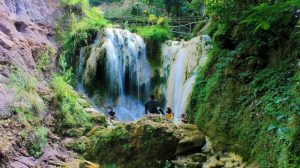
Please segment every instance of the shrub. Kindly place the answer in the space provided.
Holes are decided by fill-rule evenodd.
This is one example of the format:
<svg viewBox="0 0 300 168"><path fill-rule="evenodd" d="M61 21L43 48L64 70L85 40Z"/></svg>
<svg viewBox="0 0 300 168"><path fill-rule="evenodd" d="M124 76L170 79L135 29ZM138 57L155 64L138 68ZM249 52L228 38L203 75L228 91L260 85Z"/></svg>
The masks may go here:
<svg viewBox="0 0 300 168"><path fill-rule="evenodd" d="M37 64L37 69L40 71L45 71L47 66L50 62L49 58L50 60L50 58L54 53L55 52L53 48L52 47L48 47L48 49L42 53L41 54L38 59Z"/></svg>
<svg viewBox="0 0 300 168"><path fill-rule="evenodd" d="M150 41L154 43L158 43L160 44L167 40L171 39L172 38L172 34L169 30L168 28L156 25L152 25L154 26L144 27L138 27L136 30L137 34L141 35L146 41Z"/></svg>
<svg viewBox="0 0 300 168"><path fill-rule="evenodd" d="M90 7L87 0L62 0L62 7L68 12L62 17L60 27L57 28L57 33L56 40L61 42L61 54L60 58L67 63L64 68L65 72L70 71L72 72L72 69L69 69L75 64L75 57L80 47L89 43L93 40L97 33L97 31L107 25L107 21L104 18L101 12L98 8L94 7ZM68 20L68 22L65 21Z"/></svg>
<svg viewBox="0 0 300 168"><path fill-rule="evenodd" d="M28 153L32 156L36 157L37 158L42 155L43 151L42 151L45 146L47 143L48 130L47 129L43 127L40 127L35 129L29 130L27 131L26 136L27 134L26 139L27 139L26 142L27 142L26 147L28 151Z"/></svg>
<svg viewBox="0 0 300 168"><path fill-rule="evenodd" d="M100 5L100 4L104 2L109 3L115 2L119 2L122 0L89 0L90 4L94 6Z"/></svg>
<svg viewBox="0 0 300 168"><path fill-rule="evenodd" d="M21 70L17 69L11 73L9 84L11 88L15 90L16 94L16 101L12 104L11 108L11 112L16 115L18 115L18 120L25 124L35 125L39 125L41 120L37 117L40 117L41 113L46 109L46 104L45 106L44 102L36 92L37 86L36 86L37 81L34 77L30 77L22 72Z"/></svg>
<svg viewBox="0 0 300 168"><path fill-rule="evenodd" d="M56 114L54 115L56 116L57 128L58 131L62 131L63 134L70 136L80 136L85 132L91 128L90 117L84 110L84 108L78 102L78 96L77 94L72 88L69 84L64 81L63 77L54 74L53 78L52 85L55 96L55 99L58 106L58 110ZM75 131L73 131L77 129L80 130L82 129L82 132Z"/></svg>
<svg viewBox="0 0 300 168"><path fill-rule="evenodd" d="M82 137L80 138L77 140L76 140L73 142L67 144L66 147L71 149L75 151L76 152L83 154L85 151L88 145L89 141L90 140L86 137Z"/></svg>

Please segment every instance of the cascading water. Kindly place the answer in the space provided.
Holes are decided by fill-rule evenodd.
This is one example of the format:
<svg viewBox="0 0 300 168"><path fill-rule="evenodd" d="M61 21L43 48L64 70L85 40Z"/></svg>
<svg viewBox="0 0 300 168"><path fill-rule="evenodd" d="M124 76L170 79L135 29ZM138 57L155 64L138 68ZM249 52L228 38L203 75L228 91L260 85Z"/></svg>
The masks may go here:
<svg viewBox="0 0 300 168"><path fill-rule="evenodd" d="M90 56L87 60L84 76L84 84L87 85L104 75L104 81L100 81L106 87L99 91L107 93L104 100L104 106L113 108L116 113L117 119L123 121L130 121L135 120L141 117L145 114L144 103L141 102L150 95L151 87L150 85L151 71L146 55L146 45L141 37L126 30L111 28L107 28L105 31L105 35L97 37L96 41L92 47ZM104 61L103 67L99 64L100 60ZM100 69L102 68L101 74L97 74L100 67ZM99 44L100 40L104 43ZM103 50L105 54L101 54ZM95 91L99 85L95 87Z"/></svg>
<svg viewBox="0 0 300 168"><path fill-rule="evenodd" d="M80 93L84 93L85 91L84 87L83 86L83 81L82 83L84 64L85 52L86 48L84 47L83 46L80 50L79 61L79 63L76 74L77 83L76 87L76 91Z"/></svg>
<svg viewBox="0 0 300 168"><path fill-rule="evenodd" d="M151 78L151 71L146 54L146 47L143 39L139 36L126 30L112 28L108 28L103 32L99 33L93 45L81 49L79 57L80 61L77 74L79 80L77 90L84 92L85 90L82 86L92 87L96 92L92 94L100 96L101 103L97 103L103 113L112 107L116 113L117 119L123 121L132 121L144 116L144 101L149 97L151 90L150 82ZM189 41L167 41L162 46L162 54L163 60L162 77L166 80L163 91L167 101L166 106L171 107L174 113L174 119L178 120L181 114L185 112L196 77L198 69L206 63L207 57L207 51L210 47L210 36L201 36L193 38ZM90 53L86 59L87 53Z"/></svg>
<svg viewBox="0 0 300 168"><path fill-rule="evenodd" d="M192 40L188 41L179 42L175 41L169 41L164 44L162 48L164 61L163 64L163 75L167 81L165 89L165 93L167 100L167 107L173 108L174 115L174 119L177 120L179 119L181 114L185 112L193 86L195 81L197 70L206 63L207 57L207 50L211 47L210 42L210 37L205 35L193 38Z"/></svg>
<svg viewBox="0 0 300 168"><path fill-rule="evenodd" d="M141 37L126 30L109 28L105 30L106 34L106 42L102 45L106 50L107 59L106 64L106 78L110 85L109 92L111 97L117 96L118 100L117 106L115 108L117 114L117 118L124 121L134 120L144 115L144 107L141 102L141 96L145 97L149 96L150 90L150 82L151 74L150 66L147 59L146 54L146 47L144 42Z"/></svg>

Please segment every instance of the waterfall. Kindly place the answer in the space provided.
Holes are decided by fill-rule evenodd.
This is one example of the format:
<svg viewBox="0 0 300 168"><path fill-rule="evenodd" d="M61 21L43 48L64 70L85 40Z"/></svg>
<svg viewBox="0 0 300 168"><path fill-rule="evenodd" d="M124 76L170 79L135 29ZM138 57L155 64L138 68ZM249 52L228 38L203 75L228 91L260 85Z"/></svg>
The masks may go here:
<svg viewBox="0 0 300 168"><path fill-rule="evenodd" d="M79 58L80 61L77 74L78 81L77 90L84 90L83 85L91 87L95 90L93 95L88 95L93 97L94 103L101 99L98 104L99 110L105 113L112 107L116 113L117 119L123 121L132 121L141 117L145 114L144 103L146 99L150 96L151 88L151 69L146 54L146 46L143 39L139 36L126 30L111 28L107 28L99 33L93 45L81 48ZM163 64L161 77L166 81L162 87L159 83L155 88L162 88L163 92L167 101L166 106L171 108L174 113L174 119L178 120L181 114L186 112L187 106L196 77L197 72L200 67L204 66L207 60L207 52L210 47L210 37L204 35L192 39L188 41L167 41L162 46L162 52ZM85 58L88 52L88 58Z"/></svg>
<svg viewBox="0 0 300 168"><path fill-rule="evenodd" d="M84 87L83 86L83 76L84 64L85 52L86 48L84 47L83 46L80 50L79 61L78 67L76 73L76 78L77 82L75 83L77 83L76 87L76 91L80 93L84 93L85 91Z"/></svg>
<svg viewBox="0 0 300 168"><path fill-rule="evenodd" d="M151 74L150 66L147 59L146 54L146 47L144 42L141 37L126 30L117 29L111 28L107 28L105 31L106 35L105 42L103 45L106 51L106 79L110 86L108 89L111 97L118 97L118 102L115 108L117 114L117 118L124 121L134 120L144 115L144 107L142 102L140 101L144 98L149 96L150 92L150 82Z"/></svg>
<svg viewBox="0 0 300 168"><path fill-rule="evenodd" d="M165 88L165 95L167 99L167 107L169 107L173 110L174 114L174 119L177 120L179 119L181 114L186 112L187 106L192 89L195 82L197 71L201 67L206 63L207 59L207 50L211 47L210 42L211 41L209 36L204 35L202 36L196 37L189 41L184 41L180 42L176 41L169 41L165 43L162 47L163 63L163 75L167 82Z"/></svg>

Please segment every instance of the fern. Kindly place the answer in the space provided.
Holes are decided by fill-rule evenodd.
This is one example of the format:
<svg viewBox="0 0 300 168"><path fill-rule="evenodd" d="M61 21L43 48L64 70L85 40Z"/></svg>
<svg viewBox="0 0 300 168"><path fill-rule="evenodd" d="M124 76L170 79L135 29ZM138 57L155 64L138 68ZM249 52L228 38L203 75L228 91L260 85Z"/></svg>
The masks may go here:
<svg viewBox="0 0 300 168"><path fill-rule="evenodd" d="M296 0L290 0L288 1L274 3L276 4L263 3L253 8L249 11L245 13L244 18L240 23L241 24L246 24L247 26L254 27L253 31L253 35L254 34L261 30L269 30L274 25L288 25L292 20L293 15L292 15L296 10L300 8L300 1Z"/></svg>

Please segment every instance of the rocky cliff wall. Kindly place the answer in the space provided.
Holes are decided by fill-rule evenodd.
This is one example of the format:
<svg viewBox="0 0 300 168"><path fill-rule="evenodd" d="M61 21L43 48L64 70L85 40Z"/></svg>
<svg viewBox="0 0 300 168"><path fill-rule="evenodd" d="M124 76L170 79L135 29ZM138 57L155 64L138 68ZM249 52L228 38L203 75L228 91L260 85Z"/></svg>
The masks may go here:
<svg viewBox="0 0 300 168"><path fill-rule="evenodd" d="M8 80L11 73L12 69L18 69L31 77L35 77L41 81L44 79L43 75L36 70L38 60L42 52L50 47L55 49L53 41L54 31L53 32L55 18L58 12L58 4L57 0L0 0L0 119L9 116L9 107L14 96L13 92L8 86L9 81ZM42 86L41 82L38 84Z"/></svg>

